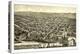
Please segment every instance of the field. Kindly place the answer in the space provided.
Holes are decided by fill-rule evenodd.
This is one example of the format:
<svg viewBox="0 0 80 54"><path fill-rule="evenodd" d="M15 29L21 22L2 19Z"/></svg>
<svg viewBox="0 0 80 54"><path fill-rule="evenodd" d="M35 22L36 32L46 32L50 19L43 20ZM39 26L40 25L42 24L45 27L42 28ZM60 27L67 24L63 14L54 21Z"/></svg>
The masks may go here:
<svg viewBox="0 0 80 54"><path fill-rule="evenodd" d="M76 37L76 13L53 13L37 12L15 12L14 19L14 36L15 34L14 38L15 46L14 44L16 50L17 49L23 49L38 48L46 48L59 47L63 47L76 46L76 39L75 41ZM33 44L30 44L31 43Z"/></svg>

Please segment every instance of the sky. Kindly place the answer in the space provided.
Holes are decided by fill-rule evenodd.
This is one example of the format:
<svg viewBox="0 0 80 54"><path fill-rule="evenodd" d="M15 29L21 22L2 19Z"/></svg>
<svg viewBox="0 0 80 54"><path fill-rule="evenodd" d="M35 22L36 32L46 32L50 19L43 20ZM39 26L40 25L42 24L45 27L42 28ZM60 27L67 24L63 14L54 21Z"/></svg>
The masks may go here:
<svg viewBox="0 0 80 54"><path fill-rule="evenodd" d="M75 13L76 12L76 8L74 7L67 7L63 6L65 7L59 6L48 6L36 5L32 5L20 4L15 4L14 7L14 11L17 12L25 12L29 11L34 12L44 12L57 13Z"/></svg>

